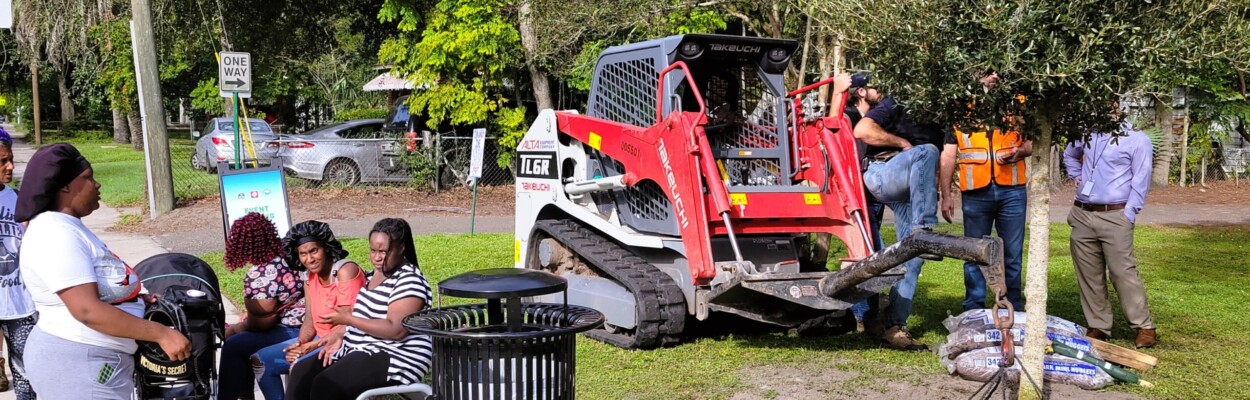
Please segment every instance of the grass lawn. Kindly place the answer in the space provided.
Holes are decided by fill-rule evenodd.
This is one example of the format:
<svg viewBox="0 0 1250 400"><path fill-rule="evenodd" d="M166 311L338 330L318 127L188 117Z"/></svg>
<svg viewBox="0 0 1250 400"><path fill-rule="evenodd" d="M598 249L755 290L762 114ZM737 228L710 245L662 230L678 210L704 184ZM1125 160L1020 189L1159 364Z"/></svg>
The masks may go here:
<svg viewBox="0 0 1250 400"><path fill-rule="evenodd" d="M134 150L129 144L115 144L109 138L86 138L61 139L73 144L92 163L96 178L101 184L101 197L105 203L115 207L131 207L145 204L146 171L143 151ZM195 142L186 131L170 131L171 172L174 186L175 198L179 200L195 199L216 195L219 191L218 175L191 168L190 159L194 150ZM302 180L292 179L288 181L288 187L298 187L304 184Z"/></svg>
<svg viewBox="0 0 1250 400"><path fill-rule="evenodd" d="M694 329L703 331L681 346L649 351L626 351L581 338L578 347L578 396L590 399L621 398L656 399L691 398L728 398L739 392L772 399L778 392L758 387L758 371L801 372L821 398L845 397L848 390L859 386L882 387L887 380L905 384L945 373L933 353L906 353L882 349L874 340L856 334L807 338L759 330L743 333L739 321L734 321L738 334L705 323ZM1156 324L1160 325L1161 345L1147 352L1160 358L1160 366L1142 376L1157 385L1153 390L1119 384L1109 390L1128 392L1150 398L1250 398L1250 385L1244 381L1244 366L1250 365L1250 341L1240 323L1250 319L1250 308L1244 304L1250 296L1250 272L1243 261L1250 248L1250 230L1243 227L1199 228L1139 227L1136 237L1138 263L1147 286ZM431 283L468 270L511 265L512 235L429 235L417 238L418 253ZM910 330L931 347L946 339L940 321L948 315L958 313L963 293L961 261L950 260L927 264L921 278ZM1083 323L1068 249L1068 226L1059 224L1052 231L1049 314ZM228 274L221 269L221 251L200 256L218 269L225 293L237 303L241 301L241 270ZM1130 347L1131 330L1124 321L1116 303L1115 343ZM343 242L357 262L367 266L366 243L359 238ZM813 378L838 371L857 373L857 377L841 383L813 382ZM942 230L957 231L958 225L944 225ZM783 375L771 379L792 380Z"/></svg>

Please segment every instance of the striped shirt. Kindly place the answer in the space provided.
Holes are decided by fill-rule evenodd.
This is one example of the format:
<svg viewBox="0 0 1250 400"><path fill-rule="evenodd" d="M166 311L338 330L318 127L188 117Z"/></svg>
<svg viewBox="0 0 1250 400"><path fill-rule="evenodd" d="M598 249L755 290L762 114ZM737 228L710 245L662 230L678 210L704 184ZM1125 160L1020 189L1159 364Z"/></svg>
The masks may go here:
<svg viewBox="0 0 1250 400"><path fill-rule="evenodd" d="M383 351L391 356L388 371L388 380L405 384L419 383L424 375L429 371L432 352L432 340L426 335L409 334L400 341L378 338L355 327L348 327L345 334L342 348L334 356L335 361L350 352L359 351L372 355ZM386 319L388 305L392 302L413 297L420 299L424 302L423 307L428 307L430 299L430 288L425 277L417 266L410 264L400 266L393 276L387 277L377 288L369 289L367 284L360 290L353 308L353 316L361 318L378 319Z"/></svg>

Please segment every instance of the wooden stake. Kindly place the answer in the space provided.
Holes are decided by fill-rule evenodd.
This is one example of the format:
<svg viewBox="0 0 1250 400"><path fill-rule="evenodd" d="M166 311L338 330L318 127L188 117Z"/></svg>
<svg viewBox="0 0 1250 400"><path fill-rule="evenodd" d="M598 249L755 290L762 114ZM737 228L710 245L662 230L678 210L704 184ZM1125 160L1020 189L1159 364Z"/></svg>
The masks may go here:
<svg viewBox="0 0 1250 400"><path fill-rule="evenodd" d="M42 145L41 119L39 93L38 62L33 60L30 65L32 84L32 107L33 117L32 121L33 125L34 143L37 148Z"/></svg>
<svg viewBox="0 0 1250 400"><path fill-rule="evenodd" d="M1141 371L1145 371L1154 368L1158 363L1158 359L1147 354L1092 338L1084 338L1091 343L1093 347L1104 360L1118 364Z"/></svg>

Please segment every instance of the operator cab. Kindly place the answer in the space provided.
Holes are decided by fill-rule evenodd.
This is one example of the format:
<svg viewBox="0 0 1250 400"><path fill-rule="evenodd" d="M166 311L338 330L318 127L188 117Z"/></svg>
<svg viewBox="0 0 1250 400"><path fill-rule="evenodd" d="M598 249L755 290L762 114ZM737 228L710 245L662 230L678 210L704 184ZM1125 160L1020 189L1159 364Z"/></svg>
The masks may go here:
<svg viewBox="0 0 1250 400"><path fill-rule="evenodd" d="M789 130L790 102L786 101L783 75L797 46L795 41L716 35L684 35L670 58L687 63L705 103L708 121L705 127L714 155L730 187L735 191L767 190L766 187L789 186L794 173L790 155L793 150ZM678 104L664 107L686 111L698 111L698 104L687 80L682 79L666 100L679 100Z"/></svg>

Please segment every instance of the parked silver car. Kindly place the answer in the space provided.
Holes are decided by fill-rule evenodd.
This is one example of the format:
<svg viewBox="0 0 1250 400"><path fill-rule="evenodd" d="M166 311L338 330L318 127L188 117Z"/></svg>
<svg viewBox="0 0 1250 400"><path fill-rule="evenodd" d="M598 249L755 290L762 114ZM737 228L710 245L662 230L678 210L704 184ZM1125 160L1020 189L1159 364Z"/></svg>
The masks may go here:
<svg viewBox="0 0 1250 400"><path fill-rule="evenodd" d="M232 118L221 117L210 120L196 143L195 150L191 157L191 163L194 168L216 172L216 166L218 162L232 163L235 161L234 132L234 122ZM268 145L278 138L267 122L259 119L247 119L239 122L248 124L251 134L252 149L255 153L255 161L261 165L269 165L277 152L277 147ZM247 155L247 148L241 148L243 162L254 160Z"/></svg>
<svg viewBox="0 0 1250 400"><path fill-rule="evenodd" d="M301 134L284 136L278 143L279 150L276 156L289 175L314 181L350 185L365 182L369 183L388 182L406 182L410 180L410 175L400 158L405 146L399 132L382 131L383 119L363 119L328 125Z"/></svg>

